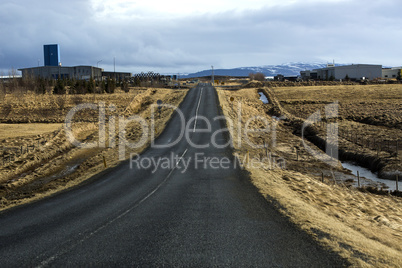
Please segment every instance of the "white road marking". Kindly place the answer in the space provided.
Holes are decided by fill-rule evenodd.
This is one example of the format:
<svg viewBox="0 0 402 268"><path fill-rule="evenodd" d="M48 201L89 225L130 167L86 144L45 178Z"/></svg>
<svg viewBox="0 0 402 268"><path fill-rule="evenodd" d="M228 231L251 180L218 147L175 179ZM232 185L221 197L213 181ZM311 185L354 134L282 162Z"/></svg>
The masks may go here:
<svg viewBox="0 0 402 268"><path fill-rule="evenodd" d="M62 255L65 254L73 249L80 244L84 242L119 219L123 217L139 206L159 190L162 185L169 179L173 172L177 169L178 165L185 155L187 153L188 149L186 149L177 162L175 166L160 184L152 191L132 207L128 209L113 219L107 222L81 239L79 240L68 248L60 251L47 259L41 262L37 267L45 267L58 258Z"/></svg>
<svg viewBox="0 0 402 268"><path fill-rule="evenodd" d="M203 92L203 88L201 88L201 92L198 104L196 111L196 116L194 126L193 132L195 132L197 123L198 115L198 113L200 105Z"/></svg>

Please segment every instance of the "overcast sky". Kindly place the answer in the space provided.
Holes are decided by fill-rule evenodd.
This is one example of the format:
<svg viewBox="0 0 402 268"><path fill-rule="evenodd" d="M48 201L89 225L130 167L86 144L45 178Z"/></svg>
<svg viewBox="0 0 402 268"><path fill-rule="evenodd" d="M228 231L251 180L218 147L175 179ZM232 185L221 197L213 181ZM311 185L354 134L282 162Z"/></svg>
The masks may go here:
<svg viewBox="0 0 402 268"><path fill-rule="evenodd" d="M43 64L43 44L59 44L62 66L87 65L96 66L99 60L99 67L113 72L113 61L115 57L117 71L142 72L153 71L163 73L191 72L208 69L213 65L217 68L226 68L267 65L301 61L308 62L369 63L396 66L402 66L401 44L402 38L402 5L400 0L232 0L173 0L169 1L149 0L136 1L124 0L108 0L104 1L92 0L21 0L15 1L3 0L0 9L0 71L6 72L12 68L34 67Z"/></svg>

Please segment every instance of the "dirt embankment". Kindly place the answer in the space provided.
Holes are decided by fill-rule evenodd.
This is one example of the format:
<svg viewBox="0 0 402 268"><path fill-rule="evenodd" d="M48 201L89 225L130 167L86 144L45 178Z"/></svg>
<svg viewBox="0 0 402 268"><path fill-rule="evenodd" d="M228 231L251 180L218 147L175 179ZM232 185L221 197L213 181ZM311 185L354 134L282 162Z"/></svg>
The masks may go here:
<svg viewBox="0 0 402 268"><path fill-rule="evenodd" d="M348 259L353 266L364 267L400 267L402 263L402 248L400 243L402 236L402 212L401 199L397 197L376 195L359 191L353 187L349 187L339 178L347 176L353 180L355 178L339 166L331 167L311 155L304 144L317 151L321 150L308 140L303 142L298 133L294 133L294 122L303 121L300 116L295 116L276 104L280 101L268 91L266 93L271 104L263 105L257 93L260 89L254 88L235 91L218 90L218 95L225 116L233 122L241 122L241 127L229 128L235 149L235 154L246 162L245 168L250 172L252 181L268 201L274 205L293 222L312 236L322 245ZM268 129L269 131L245 133L246 123L249 129ZM281 115L285 115L289 119L284 119ZM261 145L260 149L253 145Z"/></svg>
<svg viewBox="0 0 402 268"><path fill-rule="evenodd" d="M0 210L35 200L76 185L80 183L105 169L104 163L109 168L119 164L119 141L121 137L132 144L140 142L143 131L141 124L129 121L123 132L119 130L119 117L126 119L133 115L140 116L149 127L151 125L152 105L158 101L178 107L188 90L153 89L137 90L130 93L92 96L84 95L79 98L87 103L95 104L98 109L87 109L79 111L73 119L72 128L73 135L78 142L99 144L93 148L84 149L74 146L67 137L64 125L55 131L33 136L21 136L15 135L0 140ZM159 116L155 118L154 127L156 136L161 133L172 114L174 109L161 108ZM68 111L67 107L71 108L81 103L69 102L61 110L55 107L54 120L63 122ZM150 135L148 135L145 142L137 148L125 148L124 160L132 153L139 153L150 144ZM42 117L41 104L32 105L30 118L34 121ZM17 103L12 109L14 116L9 114L9 120L16 122L21 121L21 113L17 107L26 107ZM99 123L100 114L104 105L104 133ZM6 160L2 164L1 157ZM63 121L61 116L64 112Z"/></svg>

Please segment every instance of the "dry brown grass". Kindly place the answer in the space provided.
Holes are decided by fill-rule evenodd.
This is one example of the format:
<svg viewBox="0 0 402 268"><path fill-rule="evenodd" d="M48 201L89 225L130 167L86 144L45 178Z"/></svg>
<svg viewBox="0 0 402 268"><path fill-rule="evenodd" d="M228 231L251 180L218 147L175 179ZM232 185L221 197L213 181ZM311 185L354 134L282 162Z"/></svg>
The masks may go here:
<svg viewBox="0 0 402 268"><path fill-rule="evenodd" d="M59 123L55 124L49 124L34 123L30 124L0 124L0 140L5 139L20 137L23 137L39 135L46 133L55 131L62 128L62 124Z"/></svg>
<svg viewBox="0 0 402 268"><path fill-rule="evenodd" d="M4 99L0 104L0 122L7 123L64 123L65 117L68 111L77 105L83 103L93 103L98 104L103 101L106 105L114 104L118 111L123 111L136 95L140 94L146 91L146 89L133 89L128 93L120 92L112 94L97 94L75 95L36 94L31 92L7 94ZM97 113L94 111L88 111L82 116L87 120L97 121Z"/></svg>
<svg viewBox="0 0 402 268"><path fill-rule="evenodd" d="M316 240L332 249L351 262L354 266L363 267L399 267L402 263L402 248L400 242L402 238L402 212L400 198L384 196L377 196L352 190L336 185L327 185L319 182L308 174L303 174L291 171L273 170L260 170L252 169L251 174L253 182L269 201L274 200L278 202L280 211L287 216L301 228L313 236Z"/></svg>
<svg viewBox="0 0 402 268"><path fill-rule="evenodd" d="M225 81L227 82L222 82L225 84L220 83L220 85L215 85L219 87L220 86L239 86L244 85L240 82L236 81Z"/></svg>
<svg viewBox="0 0 402 268"><path fill-rule="evenodd" d="M277 98L282 101L324 101L328 102L339 101L339 102L346 101L352 101L357 102L375 100L389 100L402 99L402 84L381 84L379 85L349 85L327 86L296 87L279 87L273 89Z"/></svg>
<svg viewBox="0 0 402 268"><path fill-rule="evenodd" d="M314 87L280 87L272 89L278 99L283 102L284 107L293 114L303 118L306 118L319 109L322 110L325 105L332 102L338 101L340 105L340 115L342 118L373 125L386 126L386 127L402 129L402 84L386 85L352 85L347 86L343 85L322 87L318 86Z"/></svg>
<svg viewBox="0 0 402 268"><path fill-rule="evenodd" d="M333 250L351 262L353 266L364 267L400 267L402 263L402 248L400 243L402 236L402 202L400 198L388 196L381 196L360 192L353 188L348 188L341 184L335 184L334 179L338 176L343 176L343 169L333 169L315 159L304 149L298 136L293 135L286 122L277 126L277 147L268 149L271 153L286 159L287 170L280 169L276 166L256 168L248 167L252 181L268 201L277 206L280 211L301 228L312 235L317 241ZM219 90L218 94L223 111L226 116L236 122L238 118L237 106L229 101L230 97L235 97L235 102L240 101L242 109L242 122L246 121L248 117L258 115L266 119L272 124L272 120L268 114L273 105L262 105L257 94L257 89L243 89L238 91L229 91ZM243 156L249 151L250 158L259 158L265 154L264 149L253 149L245 144L245 133L239 133L235 127L231 133L234 140L235 152ZM272 143L272 137L268 134L249 137L255 143ZM300 146L299 161L296 160L294 146ZM320 182L321 172L325 173L325 183ZM262 124L254 123L250 127L260 128ZM236 142L240 136L243 142L241 147ZM311 148L316 148L313 144L306 142ZM286 100L285 92L281 99ZM303 91L304 89L294 88L295 92L299 89Z"/></svg>
<svg viewBox="0 0 402 268"><path fill-rule="evenodd" d="M397 140L401 145L402 137L402 84L388 84L386 85L344 85L320 87L286 87L270 89L281 102L282 106L293 115L304 119L311 115L318 110L324 115L326 105L335 101L339 102L339 116L338 121L340 133L340 147L344 155L349 155L347 160L357 162L361 165L379 172L381 177L395 180L396 175L401 174L402 160L396 156ZM321 125L318 129L320 138L326 138L326 127ZM402 146L398 146L400 156L402 153ZM373 162L378 163L373 166Z"/></svg>
<svg viewBox="0 0 402 268"><path fill-rule="evenodd" d="M80 183L105 169L103 160L105 157L108 169L119 163L118 147L108 148L110 144L106 142L106 148L82 149L74 147L66 138L65 131L62 129L52 133L14 139L2 140L3 143L18 145L22 142L29 145L36 144L38 139L47 142L36 149L18 157L17 161L0 165L0 210L2 210L48 196L54 193L76 185ZM159 99L166 103L178 106L185 97L187 90L149 89L135 92L133 95L125 94L93 96L81 96L84 101L85 99L105 102L107 108L109 104L114 104L118 107L114 112L107 109L106 117L113 116L117 118L114 136L118 145L118 115L128 117L134 114L139 115L150 123L151 105ZM98 113L90 114L84 112L75 118L78 122L74 123L72 130L76 138L88 142L99 141L99 126L87 118L97 119ZM172 114L173 109L162 109L161 115L156 121L155 125L157 135L161 133ZM126 138L133 142L138 140L140 131L134 131L139 126L135 124L129 124L126 129ZM151 136L148 136L146 144L140 148L134 149L127 148L124 159L128 158L131 153L139 153L149 145ZM72 163L78 163L75 172L60 176L57 175ZM107 127L106 134L108 139L109 130Z"/></svg>

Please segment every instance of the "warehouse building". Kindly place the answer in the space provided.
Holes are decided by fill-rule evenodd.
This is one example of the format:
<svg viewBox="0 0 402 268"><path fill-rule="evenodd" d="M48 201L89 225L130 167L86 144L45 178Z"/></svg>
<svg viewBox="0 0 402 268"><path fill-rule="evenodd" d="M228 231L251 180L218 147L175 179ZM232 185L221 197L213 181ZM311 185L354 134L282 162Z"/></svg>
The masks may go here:
<svg viewBox="0 0 402 268"><path fill-rule="evenodd" d="M317 71L305 70L307 71L301 71L300 74L301 75L301 79L306 81L307 80L317 80Z"/></svg>
<svg viewBox="0 0 402 268"><path fill-rule="evenodd" d="M340 66L336 66L331 64L326 67L327 68L315 69L312 71L304 71L300 72L303 80L312 79L315 77L319 80L343 80L346 78L353 80L369 79L370 80L382 78L382 65L357 64L348 65Z"/></svg>
<svg viewBox="0 0 402 268"><path fill-rule="evenodd" d="M39 77L47 79L70 79L87 80L91 79L100 80L102 79L102 75L103 69L97 67L89 66L82 66L64 67L60 66L47 66L27 68L19 69L22 73L22 78L30 78Z"/></svg>
<svg viewBox="0 0 402 268"><path fill-rule="evenodd" d="M60 52L58 44L52 44L48 45L44 45L44 60L45 66L17 69L22 72L22 78L34 78L39 77L47 79L69 79L86 80L93 79L98 81L102 80L107 77L111 78L115 78L117 80L122 80L131 77L131 73L113 72L105 72L102 68L90 66L78 66L66 67L61 65L60 58Z"/></svg>
<svg viewBox="0 0 402 268"><path fill-rule="evenodd" d="M102 75L103 78L115 79L116 81L120 81L128 79L130 79L132 75L132 73L126 72L104 72L103 70Z"/></svg>
<svg viewBox="0 0 402 268"><path fill-rule="evenodd" d="M382 71L382 78L387 79L397 79L398 77L402 77L402 67L396 67L394 68L383 68Z"/></svg>

